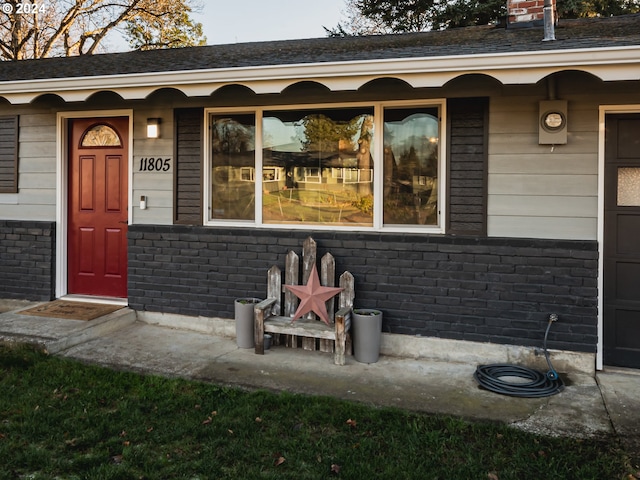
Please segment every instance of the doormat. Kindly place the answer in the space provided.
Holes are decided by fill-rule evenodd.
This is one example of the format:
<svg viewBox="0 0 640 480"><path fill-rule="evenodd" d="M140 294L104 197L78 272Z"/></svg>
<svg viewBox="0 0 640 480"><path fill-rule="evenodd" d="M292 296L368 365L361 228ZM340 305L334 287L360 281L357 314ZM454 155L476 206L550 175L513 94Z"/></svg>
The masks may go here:
<svg viewBox="0 0 640 480"><path fill-rule="evenodd" d="M79 302L71 301L57 300L25 310L20 311L19 313L25 315L88 321L109 314L124 307L121 305L104 304Z"/></svg>

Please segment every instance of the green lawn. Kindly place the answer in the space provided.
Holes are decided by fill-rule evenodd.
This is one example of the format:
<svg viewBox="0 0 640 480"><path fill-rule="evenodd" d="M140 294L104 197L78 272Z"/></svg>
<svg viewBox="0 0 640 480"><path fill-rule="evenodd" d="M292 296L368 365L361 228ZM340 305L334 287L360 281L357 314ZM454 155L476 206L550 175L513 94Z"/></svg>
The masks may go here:
<svg viewBox="0 0 640 480"><path fill-rule="evenodd" d="M391 409L373 408L332 398L244 391L203 383L114 371L41 354L30 349L0 349L0 479L153 479L183 478L188 479L253 478L296 479L500 479L623 479L630 473L627 459L615 444L537 437L501 425L470 423L455 418L417 414Z"/></svg>

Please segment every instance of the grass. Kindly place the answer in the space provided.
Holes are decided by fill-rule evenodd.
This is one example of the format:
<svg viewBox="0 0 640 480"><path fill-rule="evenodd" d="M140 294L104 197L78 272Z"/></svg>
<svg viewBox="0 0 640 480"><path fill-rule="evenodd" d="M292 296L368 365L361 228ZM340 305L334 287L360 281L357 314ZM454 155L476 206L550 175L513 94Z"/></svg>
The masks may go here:
<svg viewBox="0 0 640 480"><path fill-rule="evenodd" d="M618 446L601 442L539 437L496 424L469 423L455 418L416 414L393 409L381 409L324 397L311 397L286 393L248 392L205 383L120 372L45 355L28 348L10 349L0 347L0 479L161 479L177 478L194 479L225 478L324 479L331 478L354 479L607 479L628 478L628 460Z"/></svg>

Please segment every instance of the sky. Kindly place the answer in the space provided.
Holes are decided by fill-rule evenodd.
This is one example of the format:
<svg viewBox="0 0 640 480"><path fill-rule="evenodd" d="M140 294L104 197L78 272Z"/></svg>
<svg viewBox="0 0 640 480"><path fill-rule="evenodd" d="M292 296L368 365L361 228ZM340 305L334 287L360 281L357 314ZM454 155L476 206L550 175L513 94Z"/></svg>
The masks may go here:
<svg viewBox="0 0 640 480"><path fill-rule="evenodd" d="M345 7L345 0L203 0L202 14L192 14L194 20L201 23L209 45L263 41L325 37L326 33L322 27L333 28L341 21L341 13Z"/></svg>

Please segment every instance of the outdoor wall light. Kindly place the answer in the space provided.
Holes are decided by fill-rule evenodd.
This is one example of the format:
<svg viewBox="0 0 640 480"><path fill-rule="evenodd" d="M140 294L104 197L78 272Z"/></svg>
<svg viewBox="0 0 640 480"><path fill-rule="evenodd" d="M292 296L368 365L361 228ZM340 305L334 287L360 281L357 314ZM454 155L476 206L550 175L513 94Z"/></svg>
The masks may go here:
<svg viewBox="0 0 640 480"><path fill-rule="evenodd" d="M160 128L161 118L147 118L147 138L160 138Z"/></svg>

